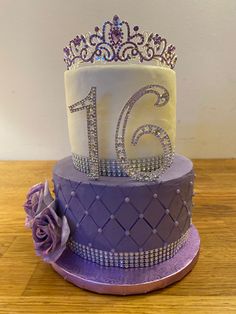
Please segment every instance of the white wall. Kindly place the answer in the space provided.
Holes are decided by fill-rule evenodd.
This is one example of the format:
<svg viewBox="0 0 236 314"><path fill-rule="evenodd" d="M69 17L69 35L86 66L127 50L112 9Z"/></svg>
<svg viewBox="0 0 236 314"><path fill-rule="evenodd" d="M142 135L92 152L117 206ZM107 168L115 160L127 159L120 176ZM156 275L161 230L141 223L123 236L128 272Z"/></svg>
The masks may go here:
<svg viewBox="0 0 236 314"><path fill-rule="evenodd" d="M0 0L0 159L58 159L70 154L65 107L63 77L64 66L62 49L75 35L89 31L106 20L112 18L115 13L132 24L140 24L143 29L159 33L176 45L179 58L176 68L177 74L177 151L190 157L236 157L236 29L236 0L199 0L121 1L101 0L97 1L85 0Z"/></svg>

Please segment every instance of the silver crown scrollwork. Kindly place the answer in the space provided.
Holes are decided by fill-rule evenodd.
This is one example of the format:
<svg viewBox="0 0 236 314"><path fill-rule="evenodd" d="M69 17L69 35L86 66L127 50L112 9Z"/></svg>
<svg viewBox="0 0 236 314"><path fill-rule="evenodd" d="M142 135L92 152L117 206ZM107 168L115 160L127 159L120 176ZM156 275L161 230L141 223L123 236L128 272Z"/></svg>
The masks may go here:
<svg viewBox="0 0 236 314"><path fill-rule="evenodd" d="M64 60L67 66L67 69L73 69L82 63L107 62L127 62L131 61L146 62L154 61L159 65L163 65L173 69L175 66L177 59L175 52L175 46L171 44L167 44L167 40L158 34L154 33L141 32L138 25L131 27L126 21L122 21L116 14L111 21L106 21L100 29L97 25L95 28L95 32L84 35L78 35L69 42L68 46L64 48Z"/></svg>

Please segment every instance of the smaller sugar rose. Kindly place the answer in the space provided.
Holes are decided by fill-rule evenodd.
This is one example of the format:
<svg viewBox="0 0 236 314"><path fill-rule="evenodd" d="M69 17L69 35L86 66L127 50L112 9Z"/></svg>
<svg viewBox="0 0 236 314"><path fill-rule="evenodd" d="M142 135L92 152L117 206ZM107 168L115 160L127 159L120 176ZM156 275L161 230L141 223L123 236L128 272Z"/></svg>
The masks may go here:
<svg viewBox="0 0 236 314"><path fill-rule="evenodd" d="M36 254L42 257L45 262L51 263L56 261L61 255L65 249L67 241L69 237L70 231L68 223L66 218L64 215L61 219L56 213L55 208L55 201L38 214L34 220L32 227L32 234L35 246Z"/></svg>
<svg viewBox="0 0 236 314"><path fill-rule="evenodd" d="M26 200L24 204L24 208L27 216L26 215L25 226L31 229L33 221L39 210L40 206L42 202L43 194L45 188L45 184L39 183L30 188L30 189L27 195Z"/></svg>

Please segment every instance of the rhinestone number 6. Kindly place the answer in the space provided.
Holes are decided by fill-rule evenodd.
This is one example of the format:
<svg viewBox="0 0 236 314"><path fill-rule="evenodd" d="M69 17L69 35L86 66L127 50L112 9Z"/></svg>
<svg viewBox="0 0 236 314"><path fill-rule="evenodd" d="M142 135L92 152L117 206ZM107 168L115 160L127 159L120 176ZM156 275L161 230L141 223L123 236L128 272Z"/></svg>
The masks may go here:
<svg viewBox="0 0 236 314"><path fill-rule="evenodd" d="M146 134L152 134L159 139L163 150L163 163L161 167L153 171L147 172L142 171L132 166L132 165L127 157L125 146L125 133L128 120L132 109L136 102L142 97L147 94L153 94L157 96L157 99L154 106L159 107L163 106L167 104L169 100L169 94L167 90L163 87L159 85L147 85L136 92L128 101L123 108L120 114L118 121L116 130L115 143L117 157L124 171L132 178L139 181L154 181L158 179L160 175L164 173L171 164L173 159L173 151L171 143L169 136L166 131L157 125L147 124L140 126L134 133L131 141L132 145L137 145L140 138L141 137Z"/></svg>

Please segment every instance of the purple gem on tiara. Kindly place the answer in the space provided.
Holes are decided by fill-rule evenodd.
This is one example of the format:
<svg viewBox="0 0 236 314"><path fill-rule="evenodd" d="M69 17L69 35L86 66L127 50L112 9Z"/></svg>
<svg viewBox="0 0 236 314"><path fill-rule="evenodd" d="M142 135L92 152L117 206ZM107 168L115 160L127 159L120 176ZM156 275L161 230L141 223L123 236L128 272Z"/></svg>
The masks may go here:
<svg viewBox="0 0 236 314"><path fill-rule="evenodd" d="M116 26L118 26L121 22L118 16L116 14L113 18L113 24Z"/></svg>
<svg viewBox="0 0 236 314"><path fill-rule="evenodd" d="M168 46L167 50L170 52L174 51L175 50L175 46L173 45L169 45L171 46Z"/></svg>
<svg viewBox="0 0 236 314"><path fill-rule="evenodd" d="M84 36L82 34L81 36L81 41L83 41L83 43L86 43L86 40Z"/></svg>
<svg viewBox="0 0 236 314"><path fill-rule="evenodd" d="M69 56L70 52L69 48L65 47L64 49L64 53L68 56Z"/></svg>
<svg viewBox="0 0 236 314"><path fill-rule="evenodd" d="M160 37L157 33L153 38L153 40L155 45L161 44L161 35Z"/></svg>
<svg viewBox="0 0 236 314"><path fill-rule="evenodd" d="M111 38L114 44L116 45L120 42L122 37L122 33L120 29L118 28L114 28L113 30L112 28L111 34Z"/></svg>
<svg viewBox="0 0 236 314"><path fill-rule="evenodd" d="M73 41L75 45L80 45L81 39L80 40L79 36L76 36Z"/></svg>
<svg viewBox="0 0 236 314"><path fill-rule="evenodd" d="M140 32L139 26L135 25L132 29L126 21L121 20L116 14L111 21L106 21L99 29L98 25L94 28L95 32L91 34L79 35L74 38L64 50L64 61L66 62L68 70L69 69L76 67L81 63L92 63L96 61L103 62L128 62L132 60L143 62L155 61L159 65L169 66L172 70L175 66L177 59L175 52L175 46L171 45L168 45L166 39L157 34L148 34L145 32Z"/></svg>

